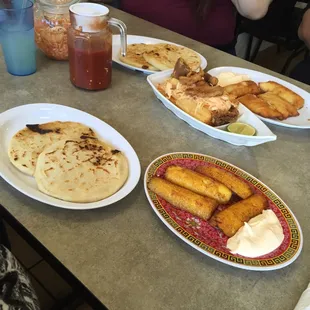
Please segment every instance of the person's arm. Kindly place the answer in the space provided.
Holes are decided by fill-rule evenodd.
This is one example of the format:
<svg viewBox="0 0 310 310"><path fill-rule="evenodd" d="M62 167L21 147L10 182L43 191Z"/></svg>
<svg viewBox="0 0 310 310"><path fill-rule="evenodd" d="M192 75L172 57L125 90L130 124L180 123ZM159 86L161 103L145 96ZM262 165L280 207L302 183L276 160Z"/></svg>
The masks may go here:
<svg viewBox="0 0 310 310"><path fill-rule="evenodd" d="M264 17L268 11L269 5L271 4L272 0L231 0L235 6L240 15L241 15L249 19L255 20L260 19Z"/></svg>
<svg viewBox="0 0 310 310"><path fill-rule="evenodd" d="M308 47L310 50L310 8L308 9L307 9L303 16L303 18L298 30L298 34L300 39L305 42L305 43Z"/></svg>

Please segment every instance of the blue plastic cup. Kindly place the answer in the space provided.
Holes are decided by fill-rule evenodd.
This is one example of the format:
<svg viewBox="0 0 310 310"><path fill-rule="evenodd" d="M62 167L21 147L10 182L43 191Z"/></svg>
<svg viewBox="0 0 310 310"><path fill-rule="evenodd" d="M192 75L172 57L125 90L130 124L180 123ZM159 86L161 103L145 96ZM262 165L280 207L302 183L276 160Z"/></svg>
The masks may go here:
<svg viewBox="0 0 310 310"><path fill-rule="evenodd" d="M36 70L36 49L34 35L34 25L33 2L26 0L0 0L0 41L7 69L8 72L13 75L22 76L33 74Z"/></svg>

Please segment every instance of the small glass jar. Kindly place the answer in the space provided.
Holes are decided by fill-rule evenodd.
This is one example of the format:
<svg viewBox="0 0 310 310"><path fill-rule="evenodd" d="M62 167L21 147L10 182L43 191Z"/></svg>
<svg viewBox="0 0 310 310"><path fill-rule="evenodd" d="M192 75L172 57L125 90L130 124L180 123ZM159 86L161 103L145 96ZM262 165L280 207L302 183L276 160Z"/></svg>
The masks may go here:
<svg viewBox="0 0 310 310"><path fill-rule="evenodd" d="M111 85L112 67L112 33L109 25L119 27L121 34L122 55L126 54L127 31L125 24L119 20L109 17L109 9L102 5L91 3L80 3L70 6L70 19L71 25L68 30L69 63L70 71L70 79L73 85L77 87L89 90L102 90L107 88Z"/></svg>
<svg viewBox="0 0 310 310"><path fill-rule="evenodd" d="M52 59L61 60L68 60L67 31L70 25L69 7L73 4L77 3L81 0L38 0L35 5L34 18L34 22L35 40L38 47L45 55Z"/></svg>

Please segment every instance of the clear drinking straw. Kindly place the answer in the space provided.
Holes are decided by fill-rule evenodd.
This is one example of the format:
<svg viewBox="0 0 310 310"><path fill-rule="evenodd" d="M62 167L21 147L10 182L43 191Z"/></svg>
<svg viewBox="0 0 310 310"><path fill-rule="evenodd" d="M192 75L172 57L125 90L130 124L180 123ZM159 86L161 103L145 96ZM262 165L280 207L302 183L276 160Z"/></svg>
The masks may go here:
<svg viewBox="0 0 310 310"><path fill-rule="evenodd" d="M23 23L24 17L26 10L25 10L27 3L28 0L22 0L21 13L20 15L19 26Z"/></svg>

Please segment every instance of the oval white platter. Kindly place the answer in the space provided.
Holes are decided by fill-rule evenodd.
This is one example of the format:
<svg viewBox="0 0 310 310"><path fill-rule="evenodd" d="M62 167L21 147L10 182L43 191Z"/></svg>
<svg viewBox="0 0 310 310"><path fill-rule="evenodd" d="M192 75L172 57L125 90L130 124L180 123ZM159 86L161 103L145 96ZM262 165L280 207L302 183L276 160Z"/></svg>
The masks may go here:
<svg viewBox="0 0 310 310"><path fill-rule="evenodd" d="M153 210L163 223L177 236L182 240L195 249L211 258L228 265L242 269L260 271L270 271L286 267L295 261L301 253L303 245L303 236L301 228L296 218L293 213L277 194L272 191L269 187L245 171L229 163L217 158L206 155L188 152L177 152L163 155L157 158L150 164L146 170L144 178L144 188L146 196ZM284 239L282 243L277 249L266 255L254 258L250 258L230 253L226 246L228 237L224 235L217 229L211 226L208 221L199 218L183 210L178 209L148 189L147 184L153 176L163 177L167 168L172 165L177 165L191 169L195 169L198 165L214 166L234 175L250 186L255 193L265 196L268 201L268 209L272 209L275 213L279 220L283 229Z"/></svg>
<svg viewBox="0 0 310 310"><path fill-rule="evenodd" d="M134 189L140 178L141 170L139 160L137 155L132 147L124 137L108 124L97 118L85 112L62 105L45 103L40 103L36 104L29 104L20 106L6 111L0 114L0 174L2 178L15 188L24 194L34 199L44 203L58 207L77 210L93 209L103 207L114 203L120 200L129 194ZM124 153L129 163L129 175L127 181L121 189L111 196L97 202L85 203L77 203L69 202L57 199L40 192L33 177L27 175L21 172L11 164L8 155L8 149L10 140L16 132L26 127L26 124L38 124L52 121L68 121L79 122L93 129L100 138Z"/></svg>
<svg viewBox="0 0 310 310"><path fill-rule="evenodd" d="M173 70L168 71L158 72L147 77L147 81L151 86L157 98L170 110L178 117L186 122L191 126L201 131L214 138L225 141L234 145L241 146L253 146L276 140L277 137L271 131L257 116L248 109L242 105L239 105L239 111L240 115L238 119L239 122L247 123L256 129L256 136L248 136L231 133L226 130L226 126L213 127L202 122L193 117L178 107L158 91L157 85L170 77Z"/></svg>
<svg viewBox="0 0 310 310"><path fill-rule="evenodd" d="M119 57L121 44L120 43L120 35L113 35L112 48L112 60L120 65L132 70L134 70L142 72L146 74L151 74L159 71L148 70L132 66L125 63L121 61ZM178 44L167 41L154 38L134 35L127 35L127 45L139 43L150 44L155 44L162 43L173 44L179 46L183 46ZM200 54L196 52L199 56L201 60L201 66L204 70L207 66L207 60Z"/></svg>
<svg viewBox="0 0 310 310"><path fill-rule="evenodd" d="M278 83L288 88L293 91L297 94L304 98L305 102L303 108L297 111L301 114L296 117L290 117L285 120L277 120L265 118L258 115L257 116L265 122L281 126L300 129L310 129L310 97L309 93L302 89L290 83L276 77L260 72L243 68L237 67L219 67L211 69L207 72L215 77L224 72L232 72L238 74L247 74L250 78L252 80L257 83L262 82L273 81Z"/></svg>

